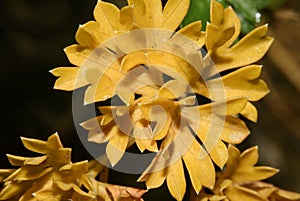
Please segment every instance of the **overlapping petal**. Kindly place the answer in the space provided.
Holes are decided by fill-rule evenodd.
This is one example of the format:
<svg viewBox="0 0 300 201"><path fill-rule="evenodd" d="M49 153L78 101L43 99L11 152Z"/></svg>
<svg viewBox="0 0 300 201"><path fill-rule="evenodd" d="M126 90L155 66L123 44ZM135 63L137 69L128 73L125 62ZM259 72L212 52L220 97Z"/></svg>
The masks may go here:
<svg viewBox="0 0 300 201"><path fill-rule="evenodd" d="M194 190L199 193L203 187L213 189L215 182L214 163L222 169L232 158L228 151L228 144L240 144L250 133L245 123L238 118L240 114L252 121L257 121L257 111L252 102L259 100L268 93L268 87L259 77L261 73L261 66L253 64L262 58L274 40L267 36L267 26L259 27L237 42L241 27L239 19L231 7L225 8L215 0L211 1L211 20L205 31L201 31L202 26L201 22L194 22L176 31L189 8L189 0L169 0L163 8L160 0L128 0L128 5L120 9L113 5L102 1L98 2L94 11L95 20L80 26L76 34L76 40L78 44L67 47L65 51L69 60L75 67L60 67L51 71L58 79L55 84L55 88L65 90L74 90L86 85L85 104L104 101L117 96L124 104L99 107L101 115L88 120L81 124L89 132L88 140L99 143L107 142L106 153L112 166L118 163L133 139L141 153L146 150L157 153L157 155L140 179L149 189L159 187L166 180L170 192L177 200L181 200L185 193L185 176L183 172L183 163L187 168ZM245 171L257 179L262 179L272 171L265 168L239 169L241 176ZM206 97L210 102L198 106L197 96ZM231 190L246 193L250 193L243 186ZM183 144L183 136L190 140ZM231 177L247 180L236 175ZM167 161L167 166L158 168ZM221 194L217 199L224 199Z"/></svg>

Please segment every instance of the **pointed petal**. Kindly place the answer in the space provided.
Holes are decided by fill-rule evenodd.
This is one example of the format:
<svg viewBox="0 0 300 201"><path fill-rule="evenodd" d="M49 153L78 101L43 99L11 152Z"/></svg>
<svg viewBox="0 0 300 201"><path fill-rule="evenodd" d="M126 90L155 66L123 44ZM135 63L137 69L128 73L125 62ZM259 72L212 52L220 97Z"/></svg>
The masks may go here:
<svg viewBox="0 0 300 201"><path fill-rule="evenodd" d="M258 118L258 112L255 106L249 102L248 101L245 107L240 113L240 114L251 121L256 123Z"/></svg>
<svg viewBox="0 0 300 201"><path fill-rule="evenodd" d="M274 38L266 36L268 28L269 26L265 25L255 29L249 33L243 38L235 45L231 48L226 51L223 51L219 58L212 57L215 64L219 71L222 71L235 68L240 66L244 66L256 62L262 58L270 47Z"/></svg>
<svg viewBox="0 0 300 201"><path fill-rule="evenodd" d="M167 29L173 31L178 27L183 20L188 10L190 4L190 0L168 0L166 4L163 11L163 21L161 24L160 28Z"/></svg>
<svg viewBox="0 0 300 201"><path fill-rule="evenodd" d="M89 56L92 50L86 47L83 47L77 44L76 44L69 46L64 49L64 51L68 58L71 64L72 63L74 65L79 67L83 65L83 64Z"/></svg>
<svg viewBox="0 0 300 201"><path fill-rule="evenodd" d="M230 117L226 117L223 127L223 129L220 138L224 141L233 144L238 144L245 140L246 138L250 133L249 129L248 129L246 124L241 120L240 119L235 117L229 116Z"/></svg>
<svg viewBox="0 0 300 201"><path fill-rule="evenodd" d="M182 161L180 158L178 161L177 161L168 168L167 183L168 188L172 196L177 200L182 200L184 196L186 189L186 183L183 166Z"/></svg>
<svg viewBox="0 0 300 201"><path fill-rule="evenodd" d="M240 200L247 201L267 201L267 200L263 198L255 191L245 188L237 186L229 186L228 188L224 190L224 194L227 196L230 201L242 201Z"/></svg>
<svg viewBox="0 0 300 201"><path fill-rule="evenodd" d="M176 34L182 34L188 37L192 40L197 43L200 48L204 45L205 41L205 33L201 31L202 27L202 25L201 21L197 21L193 22L180 29Z"/></svg>
<svg viewBox="0 0 300 201"><path fill-rule="evenodd" d="M252 65L250 66L244 67L226 75L222 77L222 80L224 84L225 87L226 85L225 91L226 97L230 99L230 98L239 97L245 97L249 100L252 101L256 101L260 99L270 92L265 82L258 78L260 76L262 67L258 65ZM217 80L210 82L210 84L212 84Z"/></svg>
<svg viewBox="0 0 300 201"><path fill-rule="evenodd" d="M50 71L54 76L59 77L56 81L54 87L54 89L57 89L69 91L74 90L78 88L82 87L88 84L88 82L81 76L80 75L80 68L76 67L59 67Z"/></svg>
<svg viewBox="0 0 300 201"><path fill-rule="evenodd" d="M94 16L97 22L101 23L101 29L110 37L114 35L114 30L119 30L120 28L120 12L119 10L114 4L105 2L103 1L99 1L96 6L94 10Z"/></svg>
<svg viewBox="0 0 300 201"><path fill-rule="evenodd" d="M25 138L26 137L21 137L21 140L24 146L29 150L37 153L46 154L47 148L47 142L35 139Z"/></svg>
<svg viewBox="0 0 300 201"><path fill-rule="evenodd" d="M143 175L140 177L138 181L145 181L145 183L147 187L147 189L151 189L160 187L164 182L166 178L167 170L168 169L164 169L162 170L161 170L154 172L148 174L145 180L143 180Z"/></svg>
<svg viewBox="0 0 300 201"><path fill-rule="evenodd" d="M216 145L209 154L215 163L217 165L222 169L226 163L228 159L228 153L226 145L221 141L219 140Z"/></svg>
<svg viewBox="0 0 300 201"><path fill-rule="evenodd" d="M107 145L106 149L106 153L109 160L112 166L115 166L117 162L121 159L127 147L129 136L125 134L124 134L119 131L119 132L114 134L116 135L111 139Z"/></svg>

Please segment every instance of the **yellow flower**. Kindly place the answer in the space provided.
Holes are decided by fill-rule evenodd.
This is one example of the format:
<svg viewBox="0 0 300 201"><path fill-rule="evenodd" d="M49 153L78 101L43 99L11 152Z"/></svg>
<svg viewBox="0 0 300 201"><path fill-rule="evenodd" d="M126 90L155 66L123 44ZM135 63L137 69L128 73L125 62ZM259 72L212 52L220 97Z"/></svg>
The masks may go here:
<svg viewBox="0 0 300 201"><path fill-rule="evenodd" d="M10 162L13 166L20 166L20 168L13 171L5 175L3 187L0 193L0 200L22 200L26 201L35 200L56 200L58 201L75 197L80 196L88 200L94 197L89 195L80 189L85 174L87 170L87 161L84 161L76 163L72 163L70 159L71 155L71 149L63 147L57 134L54 134L49 137L47 141L42 141L34 139L22 138L22 141L25 147L30 150L45 155L37 157L24 157L11 155L7 155ZM3 176L2 172L6 170L1 170L1 176Z"/></svg>
<svg viewBox="0 0 300 201"><path fill-rule="evenodd" d="M143 201L142 195L147 191L129 187L113 185L101 182L95 179L105 167L97 162L93 160L89 162L85 161L74 163L71 162L71 148L63 148L57 132L49 137L47 141L26 138L22 138L22 142L27 149L45 155L37 157L24 157L11 155L7 155L10 163L14 166L20 166L20 169L0 169L0 180L1 184L0 193L0 200L21 201L35 201L40 200L47 201L80 200L95 201L99 200L126 201ZM81 189L84 185L88 192Z"/></svg>
<svg viewBox="0 0 300 201"><path fill-rule="evenodd" d="M229 158L224 171L219 173L216 183L215 188L211 191L217 196L219 196L219 200L230 201L241 201L239 200L248 201L266 201L266 199L256 191L247 187L247 183L248 184L266 179L272 176L278 172L278 170L274 168L262 166L254 166L258 161L258 150L257 146L246 150L242 153L235 147L230 145L228 150L229 154ZM211 200L212 195L208 195L203 193L196 199L202 201L207 200Z"/></svg>
<svg viewBox="0 0 300 201"><path fill-rule="evenodd" d="M300 200L300 194L280 189L271 184L267 183L261 181L269 178L278 172L278 170L274 168L263 166L254 166L258 161L258 150L257 146L250 148L246 150L242 153L234 146L230 146L228 150L229 154L228 162L224 171L219 173L217 177L216 185L212 191L215 195L208 194L203 191L197 196L195 197L195 201L241 201L239 200L248 201L292 201L292 200L296 201Z"/></svg>
<svg viewBox="0 0 300 201"><path fill-rule="evenodd" d="M240 32L240 20L230 7L225 9L215 0L211 0L211 20L205 32L201 31L201 22L194 22L176 31L189 8L189 0L169 0L162 10L161 0L128 0L128 6L120 9L111 4L99 1L94 11L95 20L80 26L76 34L77 44L67 47L65 51L70 62L77 67L60 67L51 71L57 78L54 88L65 90L74 90L87 85L84 100L86 104L113 99L118 96L124 104L99 107L101 115L81 124L89 133L88 140L100 143L107 142L106 153L112 165L117 164L133 140L142 152L146 150L157 152L157 155L139 180L145 182L148 188L159 187L166 179L171 194L178 200L182 200L185 190L185 178L183 172L183 161L187 168L194 188L198 193L203 186L213 189L215 181L215 171L213 162L222 169L228 159L227 144L237 144L243 141L249 133L245 123L238 118L239 113L252 121L257 121L257 110L251 102L259 100L269 92L267 85L259 78L262 67L253 63L262 58L274 40L267 36L267 26L258 27L235 44ZM210 102L200 105L195 101L199 96L206 97ZM207 53L199 51L202 47ZM166 166L161 168L166 161Z"/></svg>

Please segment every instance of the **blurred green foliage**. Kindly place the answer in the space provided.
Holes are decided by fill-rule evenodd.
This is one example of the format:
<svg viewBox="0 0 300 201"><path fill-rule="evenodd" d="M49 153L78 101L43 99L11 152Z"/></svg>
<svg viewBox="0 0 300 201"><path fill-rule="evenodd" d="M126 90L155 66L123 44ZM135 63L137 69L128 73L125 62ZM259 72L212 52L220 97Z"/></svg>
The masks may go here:
<svg viewBox="0 0 300 201"><path fill-rule="evenodd" d="M232 6L235 11L241 20L241 30L242 34L246 34L256 27L258 24L262 22L262 11L267 10L272 10L280 8L286 0L217 0L225 7ZM210 0L191 0L190 8L187 15L182 23L182 27L192 22L199 20L203 21L203 30L205 30L206 24L210 18Z"/></svg>

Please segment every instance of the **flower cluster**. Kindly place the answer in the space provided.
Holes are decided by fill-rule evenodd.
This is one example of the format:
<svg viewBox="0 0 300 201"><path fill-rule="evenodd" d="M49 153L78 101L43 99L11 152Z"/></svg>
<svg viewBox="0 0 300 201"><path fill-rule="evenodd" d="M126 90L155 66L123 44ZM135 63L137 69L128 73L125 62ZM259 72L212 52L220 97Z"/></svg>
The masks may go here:
<svg viewBox="0 0 300 201"><path fill-rule="evenodd" d="M186 191L188 173L195 195L195 200L204 201L269 201L300 200L300 195L288 192L261 181L272 176L278 171L274 168L253 166L259 161L257 147L251 148L242 153L234 146L242 142L250 133L241 116L253 122L257 122L257 111L253 103L264 97L269 91L266 84L260 77L262 66L254 64L263 57L274 40L267 35L267 25L256 28L244 37L240 38L241 25L238 16L231 7L224 8L217 0L211 0L210 21L206 26L206 30L202 32L202 25L200 21L193 22L183 27L180 26L189 8L190 0L169 0L163 8L161 0L128 0L128 5L120 9L109 3L99 0L94 11L94 20L80 26L76 34L77 44L66 47L65 52L73 67L57 67L50 72L58 78L55 83L54 89L70 91L85 87L84 104L98 104L99 114L80 124L88 133L87 140L100 144L107 143L105 153L111 167L115 167L131 145L135 144L141 152L152 153L154 157L148 166L144 168L138 181L145 182L147 189L157 188L166 183L171 194L177 200L182 200ZM142 196L147 190L108 184L96 178L106 167L95 160L71 163L71 150L63 147L56 133L45 141L21 138L26 148L43 155L38 157L24 157L8 155L9 162L20 169L0 170L0 200L58 200L106 200L142 201Z"/></svg>
<svg viewBox="0 0 300 201"><path fill-rule="evenodd" d="M219 173L217 177L217 185L211 190L212 194L208 194L203 192L196 197L195 200L200 201L237 201L241 200L246 201L283 201L300 200L300 194L287 191L281 189L270 184L261 181L269 178L278 172L278 170L274 168L263 166L254 166L258 161L258 150L257 146L248 149L241 153L237 148L233 146L229 146L228 150L229 154L229 158L225 170Z"/></svg>
<svg viewBox="0 0 300 201"><path fill-rule="evenodd" d="M22 142L26 148L32 151L44 155L36 157L24 157L11 155L7 155L10 162L13 166L21 166L17 169L1 169L0 174L1 189L0 190L0 200L19 201L34 201L41 200L45 201L78 200L97 201L102 200L123 201L144 200L140 197L147 191L133 188L111 185L98 181L95 177L99 174L104 167L96 161L85 161L74 163L71 162L71 148L63 148L57 133L49 137L47 141L26 138L22 138ZM88 192L83 191L83 187L88 188Z"/></svg>
<svg viewBox="0 0 300 201"><path fill-rule="evenodd" d="M107 142L106 154L112 166L119 162L132 140L142 152L146 150L158 153L138 181L145 181L148 189L161 186L165 180L171 193L177 200L181 200L185 194L186 182L183 165L187 167L195 191L199 193L202 187L213 188L215 184L215 172L214 163L222 169L228 160L227 144L239 144L249 135L249 130L243 121L239 119L239 114L253 121L257 121L257 111L251 102L259 100L269 92L265 82L259 78L262 66L253 64L262 58L274 40L267 36L267 25L259 27L237 42L240 32L240 20L231 7L225 8L216 1L211 1L211 19L205 31L201 31L201 22L197 21L177 30L189 7L189 1L169 0L163 9L160 0L128 0L128 5L120 9L111 4L99 1L94 11L95 21L91 21L79 27L76 36L77 44L67 47L65 51L70 61L76 67L59 67L51 71L58 78L55 84L55 89L73 90L87 85L84 102L88 104L114 99L116 95L123 103L99 107L101 114L80 124L89 131L88 140L98 143ZM198 103L199 97L204 97L209 101L204 104Z"/></svg>

